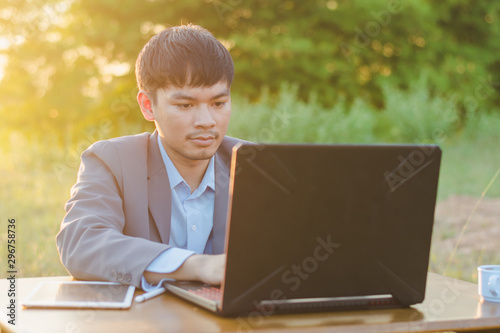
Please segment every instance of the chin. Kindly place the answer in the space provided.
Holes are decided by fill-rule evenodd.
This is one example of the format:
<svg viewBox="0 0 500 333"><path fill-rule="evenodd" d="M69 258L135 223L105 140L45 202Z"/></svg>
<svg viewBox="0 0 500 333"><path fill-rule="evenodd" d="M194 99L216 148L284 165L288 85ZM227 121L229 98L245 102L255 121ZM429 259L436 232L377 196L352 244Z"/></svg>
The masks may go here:
<svg viewBox="0 0 500 333"><path fill-rule="evenodd" d="M216 150L212 149L203 149L205 150L190 153L187 157L193 160L207 160L209 159L215 154Z"/></svg>

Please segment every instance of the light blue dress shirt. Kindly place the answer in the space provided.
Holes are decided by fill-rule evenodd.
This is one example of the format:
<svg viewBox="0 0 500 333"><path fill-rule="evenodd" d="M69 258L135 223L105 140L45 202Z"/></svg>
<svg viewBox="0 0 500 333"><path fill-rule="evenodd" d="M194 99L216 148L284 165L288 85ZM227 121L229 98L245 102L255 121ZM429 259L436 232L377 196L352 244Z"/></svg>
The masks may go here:
<svg viewBox="0 0 500 333"><path fill-rule="evenodd" d="M212 253L212 240L210 237L213 225L214 204L215 198L215 186L214 155L210 160L204 176L199 186L191 194L191 188L181 176L166 152L158 135L158 142L162 158L166 168L169 180L171 191L171 220L169 244L173 247L163 252L149 264L145 270L160 273L169 273L178 269L188 257L196 253ZM161 286L161 282L155 286L148 284L143 275L142 280L142 287L146 292Z"/></svg>

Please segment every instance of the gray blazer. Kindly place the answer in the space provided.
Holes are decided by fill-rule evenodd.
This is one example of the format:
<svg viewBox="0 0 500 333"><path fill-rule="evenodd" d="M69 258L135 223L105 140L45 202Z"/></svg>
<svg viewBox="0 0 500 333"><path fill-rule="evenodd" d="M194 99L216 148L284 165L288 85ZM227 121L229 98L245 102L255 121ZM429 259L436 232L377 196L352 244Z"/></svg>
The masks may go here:
<svg viewBox="0 0 500 333"><path fill-rule="evenodd" d="M168 177L157 142L157 131L152 134L146 133L97 142L83 152L77 181L71 191L71 197L65 207L67 213L62 222L60 231L56 237L57 245L61 260L69 272L77 279L115 281L134 285L140 287L142 275L147 266L162 252L169 248L171 205L171 195ZM212 237L213 254L223 253L227 210L230 160L232 147L241 140L225 136L215 155L215 201Z"/></svg>

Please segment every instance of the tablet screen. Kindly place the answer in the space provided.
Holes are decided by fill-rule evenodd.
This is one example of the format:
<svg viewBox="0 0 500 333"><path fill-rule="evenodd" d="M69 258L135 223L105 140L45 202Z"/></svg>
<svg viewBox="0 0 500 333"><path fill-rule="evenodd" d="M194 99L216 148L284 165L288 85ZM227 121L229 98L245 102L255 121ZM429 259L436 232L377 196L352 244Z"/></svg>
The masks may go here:
<svg viewBox="0 0 500 333"><path fill-rule="evenodd" d="M43 282L37 285L33 292L22 304L27 307L69 307L92 308L130 308L135 288L134 286L124 285L118 283L106 282L82 281L67 281L65 282Z"/></svg>

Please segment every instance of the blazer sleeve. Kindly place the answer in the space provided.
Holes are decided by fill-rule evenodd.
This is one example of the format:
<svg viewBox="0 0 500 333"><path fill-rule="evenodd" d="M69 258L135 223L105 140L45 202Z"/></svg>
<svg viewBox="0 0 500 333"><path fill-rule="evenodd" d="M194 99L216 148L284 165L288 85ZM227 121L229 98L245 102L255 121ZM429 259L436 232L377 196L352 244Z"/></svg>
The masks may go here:
<svg viewBox="0 0 500 333"><path fill-rule="evenodd" d="M142 275L148 264L162 252L169 248L168 245L152 241L144 238L128 236L123 233L126 221L124 210L122 165L118 149L110 142L102 141L93 145L82 154L81 163L76 184L72 187L70 199L65 206L66 214L62 222L60 231L56 237L56 241L61 260L69 272L77 279L114 281L133 285L140 287ZM149 218L146 209L145 218ZM147 190L144 194L147 201Z"/></svg>

